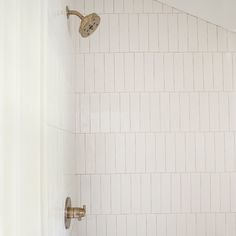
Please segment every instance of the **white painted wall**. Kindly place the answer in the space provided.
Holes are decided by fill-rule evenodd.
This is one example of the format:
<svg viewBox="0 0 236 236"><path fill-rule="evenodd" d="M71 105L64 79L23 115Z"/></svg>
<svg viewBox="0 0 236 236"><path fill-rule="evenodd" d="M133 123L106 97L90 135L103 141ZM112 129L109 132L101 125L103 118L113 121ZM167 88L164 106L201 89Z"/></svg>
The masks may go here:
<svg viewBox="0 0 236 236"><path fill-rule="evenodd" d="M236 86L236 45L235 34L215 25L152 0L123 0L105 1L80 0L77 7L83 12L98 12L101 16L101 25L96 33L87 39L78 38L76 63L77 67L77 116L76 120L77 142L77 170L79 185L79 205L86 204L88 213L86 219L79 224L80 235L87 236L155 236L188 236L209 235L234 236L236 232L236 148L235 140L236 121L235 116Z"/></svg>
<svg viewBox="0 0 236 236"><path fill-rule="evenodd" d="M210 22L218 25L235 32L236 30L236 16L235 12L236 6L236 2L233 0L200 0L196 1L182 0L161 0L160 2L170 5L176 8L184 11L188 13L201 18Z"/></svg>
<svg viewBox="0 0 236 236"><path fill-rule="evenodd" d="M64 205L66 197L71 197L74 206L78 206L77 199L77 181L75 168L76 164L75 153L75 68L75 48L73 20L67 20L65 9L67 4L73 6L74 1L55 0L57 1L47 1L47 17L46 15L47 34L45 46L46 58L45 64L47 69L43 87L44 95L43 124L44 138L43 142L44 158L43 172L44 182L43 196L44 222L44 235L55 236L77 235L78 230L75 226L75 222L72 222L70 230L66 230L64 226Z"/></svg>

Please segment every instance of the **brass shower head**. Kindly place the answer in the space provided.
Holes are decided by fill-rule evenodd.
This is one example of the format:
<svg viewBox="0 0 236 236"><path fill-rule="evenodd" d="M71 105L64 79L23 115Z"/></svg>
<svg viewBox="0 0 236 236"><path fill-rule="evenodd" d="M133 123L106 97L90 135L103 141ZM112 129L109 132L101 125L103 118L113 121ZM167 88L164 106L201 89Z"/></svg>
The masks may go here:
<svg viewBox="0 0 236 236"><path fill-rule="evenodd" d="M79 17L81 20L80 28L79 29L79 33L80 33L82 37L87 37L89 36L96 30L100 23L100 17L95 13L90 14L86 16L84 16L79 12L75 10L70 10L68 6L66 6L67 19L70 15L74 15Z"/></svg>

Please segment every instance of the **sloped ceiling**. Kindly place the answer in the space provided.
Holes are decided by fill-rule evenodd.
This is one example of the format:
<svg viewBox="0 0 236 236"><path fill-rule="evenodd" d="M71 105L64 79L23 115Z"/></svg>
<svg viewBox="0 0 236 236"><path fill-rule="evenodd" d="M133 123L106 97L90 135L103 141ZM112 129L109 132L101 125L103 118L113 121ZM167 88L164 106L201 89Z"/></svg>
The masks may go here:
<svg viewBox="0 0 236 236"><path fill-rule="evenodd" d="M198 17L208 21L212 23L223 27L229 30L236 32L236 0L160 0L160 2L167 4L178 9L186 12L190 14Z"/></svg>

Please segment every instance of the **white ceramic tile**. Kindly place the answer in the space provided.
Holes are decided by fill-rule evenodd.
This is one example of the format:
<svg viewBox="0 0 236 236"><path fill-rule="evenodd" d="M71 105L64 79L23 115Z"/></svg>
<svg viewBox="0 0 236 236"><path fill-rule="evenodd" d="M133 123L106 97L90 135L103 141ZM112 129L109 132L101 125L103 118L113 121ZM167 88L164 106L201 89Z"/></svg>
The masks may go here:
<svg viewBox="0 0 236 236"><path fill-rule="evenodd" d="M122 0L116 0L112 1L114 2L114 12L118 13L122 13L124 8L124 1Z"/></svg>
<svg viewBox="0 0 236 236"><path fill-rule="evenodd" d="M166 54L164 57L164 78L165 90L170 91L174 90L174 83L173 66L173 55L171 52L170 54Z"/></svg>
<svg viewBox="0 0 236 236"><path fill-rule="evenodd" d="M124 64L125 82L124 80L125 86L125 90L128 91L134 91L134 82L135 80L134 75L135 77L134 68L134 54L129 53L125 53L124 58Z"/></svg>
<svg viewBox="0 0 236 236"><path fill-rule="evenodd" d="M138 21L139 23L139 50L142 51L148 51L149 47L149 41L148 37L149 33L149 19L147 14L140 14L139 17Z"/></svg>
<svg viewBox="0 0 236 236"><path fill-rule="evenodd" d="M117 134L116 137L116 148L115 146L116 154L116 170L118 173L125 172L125 136L122 134Z"/></svg>
<svg viewBox="0 0 236 236"><path fill-rule="evenodd" d="M232 61L233 63L232 54L230 53L227 53L223 54L223 81L224 85L223 83L224 90L232 90L233 88L233 81L232 76L233 78L233 74Z"/></svg>
<svg viewBox="0 0 236 236"><path fill-rule="evenodd" d="M101 52L108 52L110 48L109 31L109 16L108 14L104 14L103 16L102 14L102 24L99 25L100 29L100 48Z"/></svg>
<svg viewBox="0 0 236 236"><path fill-rule="evenodd" d="M166 140L165 138L166 146L165 156L166 160L165 159L166 166L166 171L169 172L174 172L176 167L176 152L175 139L175 135L173 134L169 134L167 135L166 136Z"/></svg>
<svg viewBox="0 0 236 236"><path fill-rule="evenodd" d="M146 137L146 148L145 152L146 158L146 172L155 172L156 162L156 142L155 135L153 134L147 134Z"/></svg>
<svg viewBox="0 0 236 236"><path fill-rule="evenodd" d="M109 17L109 31L110 35L109 39L110 43L110 52L118 52L119 50L119 27L117 27L119 23L119 18L117 14L110 14Z"/></svg>
<svg viewBox="0 0 236 236"><path fill-rule="evenodd" d="M211 208L211 194L210 196L211 190L210 191L211 183L211 176L208 174L202 174L201 177L201 211L204 212L210 212Z"/></svg>
<svg viewBox="0 0 236 236"><path fill-rule="evenodd" d="M76 91L79 92L84 92L84 85L85 81L83 80L85 80L84 73L84 55L80 55L76 56L76 66L77 64L76 69Z"/></svg>
<svg viewBox="0 0 236 236"><path fill-rule="evenodd" d="M188 47L188 24L187 15L185 14L179 14L178 17L178 27L179 25L178 29L179 35L178 33L179 50L185 52L183 51L187 51Z"/></svg>
<svg viewBox="0 0 236 236"><path fill-rule="evenodd" d="M198 49L198 39L197 41L198 37L197 24L197 18L192 16L188 15L187 19L188 31L188 49L191 51L197 51Z"/></svg>
<svg viewBox="0 0 236 236"><path fill-rule="evenodd" d="M140 130L144 132L146 132L150 130L150 98L149 94L145 93L141 93L140 96Z"/></svg>
<svg viewBox="0 0 236 236"><path fill-rule="evenodd" d="M172 174L172 187L171 192L172 196L171 203L172 208L172 212L181 212L181 178L179 174Z"/></svg>
<svg viewBox="0 0 236 236"><path fill-rule="evenodd" d="M129 23L128 25L129 19L129 15L127 14L119 14L119 29L120 35L119 33L120 40L119 38L120 44L120 51L126 52L129 51Z"/></svg>
<svg viewBox="0 0 236 236"><path fill-rule="evenodd" d="M134 4L133 6L134 1L132 0L125 0L124 3L124 11L128 13L134 12L133 11Z"/></svg>
<svg viewBox="0 0 236 236"><path fill-rule="evenodd" d="M140 105L139 98L140 100L139 94L135 93L131 93L130 96L130 117L131 127L130 127L132 131L138 131L140 127Z"/></svg>
<svg viewBox="0 0 236 236"><path fill-rule="evenodd" d="M120 213L121 205L121 188L120 179L120 175L111 175L111 207L112 213Z"/></svg>
<svg viewBox="0 0 236 236"><path fill-rule="evenodd" d="M192 174L191 177L191 211L194 212L200 212L200 207L201 202L200 201L201 185L201 178L200 174Z"/></svg>
<svg viewBox="0 0 236 236"><path fill-rule="evenodd" d="M143 1L141 0L134 0L133 3L134 8L134 12L139 13L143 12Z"/></svg>
<svg viewBox="0 0 236 236"><path fill-rule="evenodd" d="M115 83L114 79L115 81L114 74L115 76L114 59L114 55L112 54L105 54L105 91L112 92L110 91L114 91L115 85Z"/></svg>
<svg viewBox="0 0 236 236"><path fill-rule="evenodd" d="M147 53L149 54L144 54L144 77L145 82L144 87L145 87L145 91L153 91L154 89L154 57L152 53Z"/></svg>
<svg viewBox="0 0 236 236"><path fill-rule="evenodd" d="M160 212L161 206L161 183L160 174L152 174L151 177L151 182L152 186L151 193L151 203L152 211L153 213L157 213Z"/></svg>
<svg viewBox="0 0 236 236"><path fill-rule="evenodd" d="M86 77L85 82L85 92L93 92L94 90L94 56L90 54L86 54L85 57L85 79Z"/></svg>
<svg viewBox="0 0 236 236"><path fill-rule="evenodd" d="M129 45L130 51L138 51L139 49L139 22L138 15L136 14L129 14Z"/></svg>
<svg viewBox="0 0 236 236"><path fill-rule="evenodd" d="M97 217L97 228L96 235L101 236L105 235L106 233L106 216L101 216Z"/></svg>
<svg viewBox="0 0 236 236"><path fill-rule="evenodd" d="M151 95L150 93L150 126L151 130L155 132L160 130L160 103L159 94L155 93L156 94L152 93Z"/></svg>
<svg viewBox="0 0 236 236"><path fill-rule="evenodd" d="M85 136L82 134L77 134L76 137L76 149L77 165L77 173L85 173L85 169L86 167L85 162L86 164L85 157Z"/></svg>
<svg viewBox="0 0 236 236"><path fill-rule="evenodd" d="M179 47L178 42L178 14L169 14L168 17L168 26L169 42L169 50L172 51L178 51L178 45Z"/></svg>
<svg viewBox="0 0 236 236"><path fill-rule="evenodd" d="M222 64L223 66L222 58L222 54L220 53L214 53L213 56L213 78L214 88L215 90L219 90L223 88L223 71Z"/></svg>
<svg viewBox="0 0 236 236"><path fill-rule="evenodd" d="M116 145L116 138L114 134L110 134L106 136L106 165L107 171L108 173L112 173L116 172L116 149L115 151Z"/></svg>
<svg viewBox="0 0 236 236"><path fill-rule="evenodd" d="M114 215L109 215L111 216L107 217L107 223L106 234L109 235L115 235L116 233L117 227L116 220L116 216Z"/></svg>
<svg viewBox="0 0 236 236"><path fill-rule="evenodd" d="M124 58L123 54L115 54L114 58L115 76L115 91L124 91L125 82L124 71Z"/></svg>
<svg viewBox="0 0 236 236"><path fill-rule="evenodd" d="M166 236L167 230L167 224L166 220L167 222L166 215L164 214L161 214L157 215L157 236Z"/></svg>
<svg viewBox="0 0 236 236"><path fill-rule="evenodd" d="M208 23L207 25L207 29L208 35L207 33L208 41L208 50L211 51L217 51L217 29L216 25L215 25Z"/></svg>
<svg viewBox="0 0 236 236"><path fill-rule="evenodd" d="M117 223L116 221L117 227L117 233L116 231L117 235L123 236L126 236L126 216L122 216L121 214L121 216L117 216Z"/></svg>
<svg viewBox="0 0 236 236"><path fill-rule="evenodd" d="M217 27L217 31L218 39L217 37L218 45L218 50L221 51L227 51L228 49L228 41L227 43L228 38L228 34L227 30L221 27Z"/></svg>
<svg viewBox="0 0 236 236"><path fill-rule="evenodd" d="M100 128L100 98L99 94L92 94L90 97L90 119L91 125L90 123L91 131L92 132L99 132Z"/></svg>
<svg viewBox="0 0 236 236"><path fill-rule="evenodd" d="M222 174L220 177L220 211L222 212L226 212L230 211L230 175L228 174Z"/></svg>
<svg viewBox="0 0 236 236"><path fill-rule="evenodd" d="M184 56L184 88L187 90L191 90L191 92L194 88L193 71L194 62L193 58L193 54L191 53L185 53Z"/></svg>
<svg viewBox="0 0 236 236"><path fill-rule="evenodd" d="M157 232L156 223L156 216L154 215L147 215L147 236L156 236Z"/></svg>
<svg viewBox="0 0 236 236"><path fill-rule="evenodd" d="M203 20L199 19L197 19L198 35L198 45L199 51L207 51L208 47L208 37L207 33L208 31L207 22Z"/></svg>
<svg viewBox="0 0 236 236"><path fill-rule="evenodd" d="M161 118L160 116L161 122L161 130L164 131L169 131L170 127L170 106L169 93L161 93L160 96L160 110Z"/></svg>
<svg viewBox="0 0 236 236"><path fill-rule="evenodd" d="M235 201L236 193L235 187L236 179L236 174L234 173L233 172L230 176L230 189L231 195L230 193L231 203L231 211L234 212L235 212L236 206L236 199Z"/></svg>
<svg viewBox="0 0 236 236"><path fill-rule="evenodd" d="M150 213L151 207L151 178L150 174L142 174L141 177L141 212L146 213Z"/></svg>
<svg viewBox="0 0 236 236"><path fill-rule="evenodd" d="M174 63L173 61L174 67L174 78L175 90L180 91L184 90L184 71L183 67L184 65L183 54L181 53L176 53L178 54L174 54Z"/></svg>
<svg viewBox="0 0 236 236"><path fill-rule="evenodd" d="M141 182L140 175L131 175L131 205L132 211L133 213L137 213L140 212L141 208Z"/></svg>
<svg viewBox="0 0 236 236"><path fill-rule="evenodd" d="M207 90L212 90L213 88L213 59L212 54L208 53L203 53L203 65L204 81L204 88Z"/></svg>
<svg viewBox="0 0 236 236"><path fill-rule="evenodd" d="M182 212L190 212L191 206L191 178L189 174L182 174L181 177L181 206Z"/></svg>
<svg viewBox="0 0 236 236"><path fill-rule="evenodd" d="M102 0L104 1L103 5L104 3L104 13L113 13L114 9L114 2L109 0Z"/></svg>
<svg viewBox="0 0 236 236"><path fill-rule="evenodd" d="M111 209L111 188L110 190L111 183L110 176L106 175L101 175L101 213L102 211L105 215L106 214L110 213Z"/></svg>
<svg viewBox="0 0 236 236"><path fill-rule="evenodd" d="M96 173L105 173L106 171L106 138L104 134L96 134L95 139L95 146L96 154L95 152L96 169Z"/></svg>
<svg viewBox="0 0 236 236"><path fill-rule="evenodd" d="M149 23L149 27L148 31L149 33L148 37L149 41L148 46L149 44L149 50L153 52L158 50L158 44L159 46L158 38L159 40L158 31L158 15L156 14L148 14L149 20L148 18Z"/></svg>
<svg viewBox="0 0 236 236"><path fill-rule="evenodd" d="M100 188L101 190L100 185L101 181L100 176L94 175L95 176L91 176L91 213L94 214L98 214L100 212L101 206L101 200L100 195L101 197Z"/></svg>
<svg viewBox="0 0 236 236"><path fill-rule="evenodd" d="M189 130L190 124L190 118L189 107L190 107L189 100L189 94L185 93L184 93L180 95L180 101L179 99L180 103L180 130L185 131Z"/></svg>
<svg viewBox="0 0 236 236"><path fill-rule="evenodd" d="M154 55L154 88L159 91L164 89L164 59L163 54L159 54L159 53Z"/></svg>
<svg viewBox="0 0 236 236"><path fill-rule="evenodd" d="M219 212L220 210L220 179L218 174L212 174L211 177L211 211L215 212Z"/></svg>
<svg viewBox="0 0 236 236"><path fill-rule="evenodd" d="M178 132L175 136L175 167L177 172L184 172L186 169L186 138L185 134L182 133L178 134Z"/></svg>
<svg viewBox="0 0 236 236"><path fill-rule="evenodd" d="M101 131L106 132L110 131L110 103L109 94L101 94L100 101L100 115Z"/></svg>
<svg viewBox="0 0 236 236"><path fill-rule="evenodd" d="M221 171L223 172L225 169L225 148L224 141L225 143L224 134L222 133L215 133L214 138L214 143L215 149L214 147L215 157L215 167L216 171L220 172Z"/></svg>
<svg viewBox="0 0 236 236"><path fill-rule="evenodd" d="M143 172L145 172L146 167L146 163L145 148L146 141L145 136L144 134L136 134L135 140L136 154L136 160L135 164L136 170L138 173Z"/></svg>
<svg viewBox="0 0 236 236"><path fill-rule="evenodd" d="M121 175L121 212L127 214L131 212L131 180L130 175Z"/></svg>
<svg viewBox="0 0 236 236"><path fill-rule="evenodd" d="M210 130L219 130L219 98L217 93L210 93L209 96L209 109L210 111L209 110L210 119L209 117L210 123Z"/></svg>
<svg viewBox="0 0 236 236"><path fill-rule="evenodd" d="M161 211L162 213L166 213L171 211L171 175L169 174L162 174L161 177Z"/></svg>
<svg viewBox="0 0 236 236"><path fill-rule="evenodd" d="M85 94L81 94L79 99L80 101L80 131L83 132L89 132L90 130L90 100L89 95Z"/></svg>
<svg viewBox="0 0 236 236"><path fill-rule="evenodd" d="M126 134L125 139L126 137L126 171L129 172L134 172L135 170L135 134Z"/></svg>
<svg viewBox="0 0 236 236"><path fill-rule="evenodd" d="M131 236L135 235L137 230L136 227L137 226L136 221L136 216L134 215L128 215L127 218L127 236Z"/></svg>
<svg viewBox="0 0 236 236"><path fill-rule="evenodd" d="M121 93L120 96L120 125L121 131L128 132L130 129L130 106L129 108L130 103L129 98L129 94L125 93Z"/></svg>
<svg viewBox="0 0 236 236"><path fill-rule="evenodd" d="M143 91L144 89L144 57L143 53L135 53L134 64L135 73L134 71L135 78L135 82L134 80L135 86L135 91Z"/></svg>
<svg viewBox="0 0 236 236"><path fill-rule="evenodd" d="M165 235L169 236L176 235L176 215L167 215L167 234Z"/></svg>
<svg viewBox="0 0 236 236"><path fill-rule="evenodd" d="M86 149L85 148L86 157L86 173L95 173L95 155L95 136L92 134L86 134L85 139L86 145L85 143Z"/></svg>
<svg viewBox="0 0 236 236"><path fill-rule="evenodd" d="M225 150L225 165L226 171L234 171L235 169L235 139L235 135L232 133L225 133L225 137L224 135L225 141L224 140Z"/></svg>
<svg viewBox="0 0 236 236"><path fill-rule="evenodd" d="M163 134L157 134L156 137L156 170L159 172L164 172L166 167L165 158L165 154L166 144L165 135Z"/></svg>
<svg viewBox="0 0 236 236"><path fill-rule="evenodd" d="M196 170L196 155L195 140L195 135L191 133L190 134L186 134L186 170L188 171L192 171L192 172Z"/></svg>
<svg viewBox="0 0 236 236"><path fill-rule="evenodd" d="M159 14L159 20L158 18L159 26L159 33L158 31L159 39L159 50L162 51L168 51L169 47L169 42L168 25L168 16L164 14Z"/></svg>
<svg viewBox="0 0 236 236"><path fill-rule="evenodd" d="M95 77L94 81L95 85L95 92L104 92L105 80L104 82L105 73L104 75L105 59L105 55L103 54L95 54L94 58L95 68Z"/></svg>
<svg viewBox="0 0 236 236"><path fill-rule="evenodd" d="M204 83L203 62L203 57L202 53L197 53L193 55L193 72L194 82L194 86L195 90L200 91L204 89Z"/></svg>

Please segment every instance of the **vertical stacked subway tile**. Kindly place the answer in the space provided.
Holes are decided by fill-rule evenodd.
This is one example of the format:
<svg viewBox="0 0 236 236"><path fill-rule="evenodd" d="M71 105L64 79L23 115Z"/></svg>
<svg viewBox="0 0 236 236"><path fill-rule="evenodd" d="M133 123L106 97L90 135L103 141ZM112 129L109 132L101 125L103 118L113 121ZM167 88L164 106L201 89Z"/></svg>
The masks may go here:
<svg viewBox="0 0 236 236"><path fill-rule="evenodd" d="M194 235L213 235L232 236L236 234L236 136L236 34L225 29L153 0L85 0L78 0L79 4L86 13L94 11L99 13L102 20L97 32L87 39L77 38L76 52L77 78L76 82L77 100L76 108L77 154L77 172L79 183L79 202L87 205L88 210L87 219L79 224L80 233L87 236L98 235L116 235L128 236L141 235L151 236Z"/></svg>

